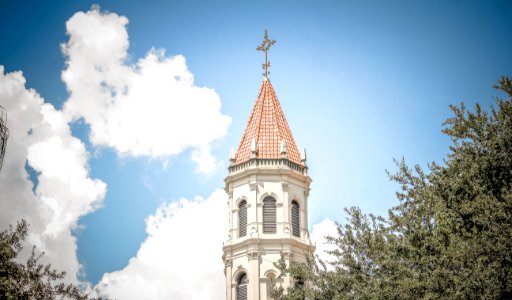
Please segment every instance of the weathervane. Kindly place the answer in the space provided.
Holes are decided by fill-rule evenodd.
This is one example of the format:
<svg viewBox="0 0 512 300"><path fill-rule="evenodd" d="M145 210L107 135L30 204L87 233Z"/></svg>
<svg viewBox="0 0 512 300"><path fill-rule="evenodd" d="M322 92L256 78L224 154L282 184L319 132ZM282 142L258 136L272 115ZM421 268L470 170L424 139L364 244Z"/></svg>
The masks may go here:
<svg viewBox="0 0 512 300"><path fill-rule="evenodd" d="M268 68L270 67L270 63L267 59L267 54L270 47L276 43L276 40L270 40L268 37L267 30L265 30L265 34L264 39L261 45L257 47L257 50L260 51L264 51L265 53L265 62L266 63L262 64L262 69L263 67L264 71L263 75L267 78L269 73Z"/></svg>

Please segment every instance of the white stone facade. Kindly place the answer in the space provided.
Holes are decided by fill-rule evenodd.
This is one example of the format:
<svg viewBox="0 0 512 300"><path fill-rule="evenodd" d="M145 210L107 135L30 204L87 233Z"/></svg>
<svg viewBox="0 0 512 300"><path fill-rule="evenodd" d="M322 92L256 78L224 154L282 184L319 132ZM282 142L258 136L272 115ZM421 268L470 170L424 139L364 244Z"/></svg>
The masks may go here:
<svg viewBox="0 0 512 300"><path fill-rule="evenodd" d="M247 299L269 299L267 292L270 277L277 277L280 273L274 265L283 254L286 260L305 261L307 251L314 250L309 237L307 212L309 191L311 180L307 173L307 166L294 163L285 158L279 159L263 159L253 158L244 163L230 166L230 172L225 181L225 188L229 198L228 204L229 208L229 226L228 239L223 245L226 283L226 299L237 300L237 286L241 275L246 274ZM263 200L270 195L275 201L275 233L263 233ZM292 204L294 200L299 206L299 236L292 235ZM239 207L243 200L246 204L246 235L240 238L239 213ZM293 278L283 277L281 283L285 288L293 283Z"/></svg>

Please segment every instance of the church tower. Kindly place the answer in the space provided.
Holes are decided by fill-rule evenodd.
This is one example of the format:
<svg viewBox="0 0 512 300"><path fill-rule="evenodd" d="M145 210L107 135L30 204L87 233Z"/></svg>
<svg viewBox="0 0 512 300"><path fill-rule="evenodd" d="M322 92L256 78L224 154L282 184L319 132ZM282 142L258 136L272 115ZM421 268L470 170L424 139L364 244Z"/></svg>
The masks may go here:
<svg viewBox="0 0 512 300"><path fill-rule="evenodd" d="M311 179L307 174L306 155L305 150L300 153L294 140L275 92L268 76L267 50L276 42L269 40L265 31L265 38L258 50L265 51L264 79L237 151L231 150L229 172L225 180L225 189L229 196L228 205L229 230L228 239L223 245L226 283L226 299L231 300L254 300L269 299L268 292L271 278L276 278L280 273L273 264L283 255L287 261L305 261L307 252L314 249L309 237L307 213L308 201ZM285 288L294 284L293 278L283 277L280 282Z"/></svg>

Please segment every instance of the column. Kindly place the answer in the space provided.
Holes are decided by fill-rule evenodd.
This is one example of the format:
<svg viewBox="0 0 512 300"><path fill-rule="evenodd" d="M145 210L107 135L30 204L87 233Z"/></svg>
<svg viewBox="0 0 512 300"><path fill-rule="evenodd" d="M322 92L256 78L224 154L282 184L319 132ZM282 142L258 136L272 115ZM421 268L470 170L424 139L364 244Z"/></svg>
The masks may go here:
<svg viewBox="0 0 512 300"><path fill-rule="evenodd" d="M259 294L260 290L260 286L259 279L260 275L259 252L255 251L249 251L247 255L248 255L249 265L249 281L248 298L256 300L260 298Z"/></svg>
<svg viewBox="0 0 512 300"><path fill-rule="evenodd" d="M226 259L225 264L225 268L226 288L226 299L232 299L234 298L232 292L233 292L232 281L233 283L232 274L232 260L230 259Z"/></svg>

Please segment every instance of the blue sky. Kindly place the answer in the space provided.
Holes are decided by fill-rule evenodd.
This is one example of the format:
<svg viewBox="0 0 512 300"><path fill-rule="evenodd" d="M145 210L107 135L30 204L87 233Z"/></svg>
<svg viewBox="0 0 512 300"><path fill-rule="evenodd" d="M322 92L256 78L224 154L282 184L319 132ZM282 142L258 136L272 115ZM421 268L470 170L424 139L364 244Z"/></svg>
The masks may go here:
<svg viewBox="0 0 512 300"><path fill-rule="evenodd" d="M188 1L151 1L144 4L125 1L57 1L52 3L19 1L0 4L0 61L5 73L21 70L26 81L26 87L34 89L59 111L70 97L69 88L61 78L68 58L62 51L62 45L68 43L71 34L66 34L66 23L76 12L88 12L93 4L98 4L103 14L113 13L127 18L129 45L123 64L133 66L152 49L163 49L167 58L182 55L197 87L206 87L215 91L222 105L216 113L232 118L225 134L207 141L218 168L207 174L197 171L197 165L191 158L195 148L187 147L174 154L160 156L120 154L115 147L95 144L89 137L90 127L84 119L68 123L74 136L86 146L88 176L106 183L106 193L100 206L80 215L76 226L71 226L76 241L78 262L84 266L82 277L95 285L105 273L123 269L136 254L147 237L146 219L165 204L200 196L206 199L216 189L222 189L230 147L237 147L262 81L262 54L254 49L260 44L265 28L277 42L269 54L271 79L299 148L306 148L313 183L309 204L310 228L325 219L344 221L343 207L358 206L366 212L384 214L396 201L394 196L397 186L388 180L385 170L395 171L393 159L404 157L408 163L424 166L433 161L441 162L448 152L450 140L441 133L442 123L450 114L449 105L464 101L470 108L477 102L488 108L497 92L491 88L501 75L512 75L512 4L508 1L281 1L224 2ZM188 132L187 126L177 126L158 133L161 139L167 139L166 131ZM187 117L200 127L205 121L192 114ZM1 197L4 204L14 200ZM11 176L2 169L2 177ZM142 129L146 119L141 117Z"/></svg>

